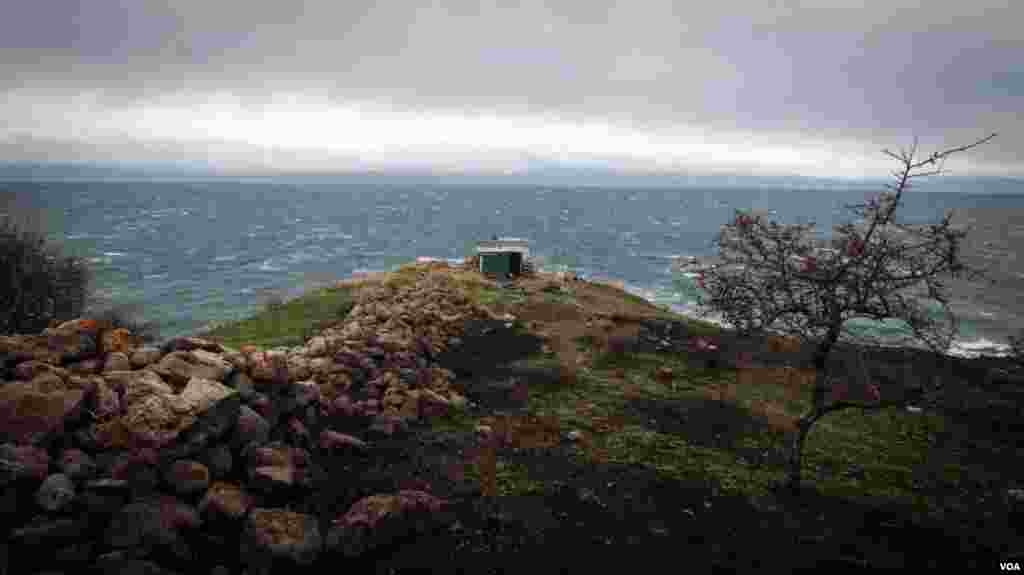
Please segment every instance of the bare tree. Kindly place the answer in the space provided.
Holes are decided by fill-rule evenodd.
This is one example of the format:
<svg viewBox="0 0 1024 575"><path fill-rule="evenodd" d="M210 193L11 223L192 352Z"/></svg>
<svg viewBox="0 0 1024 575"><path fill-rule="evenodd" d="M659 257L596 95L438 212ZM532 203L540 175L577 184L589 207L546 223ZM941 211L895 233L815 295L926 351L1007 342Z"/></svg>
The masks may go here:
<svg viewBox="0 0 1024 575"><path fill-rule="evenodd" d="M994 139L994 133L973 143L935 153L923 159L917 159L917 142L908 150L883 152L900 163L894 182L864 203L845 206L861 220L836 225L830 246L812 235L814 224L780 224L754 213L737 211L734 221L724 225L715 242L720 256L714 264L690 266L699 272L703 308L719 312L741 334L774 331L796 336L812 346L815 375L810 409L799 418L792 446L788 482L793 491L799 490L803 447L809 431L824 415L846 408L876 409L900 403L885 400L877 393L869 403L842 398L843 383L827 372L828 357L851 319L902 319L910 328L913 337L934 350L945 353L957 331L957 321L950 308L944 277L983 278L982 270L971 268L960 259L960 248L967 231L952 225L952 211L931 225L912 225L896 221L895 214L912 180L941 173L944 159ZM928 303L937 303L945 313L942 319L934 318Z"/></svg>

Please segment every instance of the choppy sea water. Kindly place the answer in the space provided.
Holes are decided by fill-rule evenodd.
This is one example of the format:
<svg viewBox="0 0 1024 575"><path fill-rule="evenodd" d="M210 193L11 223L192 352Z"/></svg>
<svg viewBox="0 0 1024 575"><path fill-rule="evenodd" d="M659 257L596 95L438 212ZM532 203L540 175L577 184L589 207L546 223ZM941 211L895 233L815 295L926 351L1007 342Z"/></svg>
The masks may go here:
<svg viewBox="0 0 1024 575"><path fill-rule="evenodd" d="M272 292L289 297L362 272L387 271L421 256L456 261L473 253L476 242L494 235L522 237L531 240L531 255L543 270L575 271L580 277L619 280L628 291L692 316L695 312L696 285L672 265L680 257L713 255L711 240L736 208L766 209L781 222L814 221L824 234L845 218L842 205L864 200L864 189L610 189L522 186L412 185L202 181L196 182L0 182L0 192L38 215L50 239L63 245L65 251L89 259L96 273L97 307L113 302L134 305L145 319L160 322L162 339L192 333L212 323L240 319L256 312ZM1024 325L1024 264L1015 257L1024 247L1024 195L912 191L907 193L901 213L907 221L929 221L954 208L957 220L973 227L965 252L970 262L990 266L995 285L953 283L954 307L962 322L955 354L997 352L1010 334ZM899 326L870 324L863 327L882 334Z"/></svg>

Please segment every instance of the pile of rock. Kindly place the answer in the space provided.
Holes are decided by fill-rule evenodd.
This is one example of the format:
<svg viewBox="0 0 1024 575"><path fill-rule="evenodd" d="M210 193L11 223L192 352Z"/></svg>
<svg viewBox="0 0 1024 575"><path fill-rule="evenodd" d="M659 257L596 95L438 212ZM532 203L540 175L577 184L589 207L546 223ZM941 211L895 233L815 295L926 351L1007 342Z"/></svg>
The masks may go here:
<svg viewBox="0 0 1024 575"><path fill-rule="evenodd" d="M321 457L360 457L379 438L408 429L409 421L441 414L466 403L451 387L453 375L433 361L460 333L462 321L490 314L471 303L457 288L425 268L413 284L398 288L386 284L361 296L347 321L298 348L260 352L250 347L235 351L201 338L177 338L161 348L144 347L124 329L110 330L87 320L70 321L33 336L0 337L3 382L0 386L0 531L10 547L0 550L0 573L46 568L78 571L88 564L102 571L184 569L198 559L221 558L217 572L264 572L278 565L310 565L323 555L357 556L399 532L428 527L440 520L446 502L420 491L378 494L355 503L347 514L329 519L327 533L321 532L322 519L287 509L289 494L312 489L325 480Z"/></svg>

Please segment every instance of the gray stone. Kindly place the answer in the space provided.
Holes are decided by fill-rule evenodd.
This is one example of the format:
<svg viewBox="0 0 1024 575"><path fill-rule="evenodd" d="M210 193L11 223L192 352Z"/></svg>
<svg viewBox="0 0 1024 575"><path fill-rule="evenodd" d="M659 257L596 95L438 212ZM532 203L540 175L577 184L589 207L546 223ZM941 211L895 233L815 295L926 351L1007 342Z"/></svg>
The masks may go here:
<svg viewBox="0 0 1024 575"><path fill-rule="evenodd" d="M78 538L86 534L88 527L87 522L81 519L67 518L50 519L45 517L36 517L29 524L11 531L11 541L26 545L43 545L52 546Z"/></svg>
<svg viewBox="0 0 1024 575"><path fill-rule="evenodd" d="M37 481L43 481L48 474L50 458L46 451L38 447L27 445L18 445L11 443L0 444L0 487L14 481L29 479Z"/></svg>
<svg viewBox="0 0 1024 575"><path fill-rule="evenodd" d="M58 466L63 473L72 479L79 480L95 477L97 470L96 462L87 454L83 450L71 448L63 451L58 461Z"/></svg>
<svg viewBox="0 0 1024 575"><path fill-rule="evenodd" d="M203 463L208 467L212 479L222 479L230 475L234 464L232 452L227 445L220 444L206 450L202 458Z"/></svg>
<svg viewBox="0 0 1024 575"><path fill-rule="evenodd" d="M271 428L269 422L258 413L249 407L242 405L239 410L239 414L235 432L234 444L240 446L255 442L259 444L265 443L268 439Z"/></svg>
<svg viewBox="0 0 1024 575"><path fill-rule="evenodd" d="M206 466L196 461L180 460L173 463L168 469L166 475L166 482L180 495L190 495L204 491L208 488L210 481L210 473Z"/></svg>
<svg viewBox="0 0 1024 575"><path fill-rule="evenodd" d="M75 497L75 488L73 483L69 477L63 474L53 474L46 478L40 487L36 495L36 500L39 505L48 511L52 512L56 512L66 508L72 503Z"/></svg>

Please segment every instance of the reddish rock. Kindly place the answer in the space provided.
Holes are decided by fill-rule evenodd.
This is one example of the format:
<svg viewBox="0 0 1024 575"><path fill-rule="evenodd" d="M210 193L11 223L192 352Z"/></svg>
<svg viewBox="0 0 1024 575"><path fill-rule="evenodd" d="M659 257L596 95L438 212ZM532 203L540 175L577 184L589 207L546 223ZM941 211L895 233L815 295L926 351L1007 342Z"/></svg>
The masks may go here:
<svg viewBox="0 0 1024 575"><path fill-rule="evenodd" d="M302 420L296 417L290 417L287 424L289 432L295 439L308 440L309 438L309 432Z"/></svg>
<svg viewBox="0 0 1024 575"><path fill-rule="evenodd" d="M62 432L65 426L65 420L72 421L77 420L84 412L83 402L86 397L85 391L76 389L53 390L52 384L41 385L36 383L17 382L0 386L0 436L19 443L31 443L48 434ZM40 387L47 388L43 392Z"/></svg>
<svg viewBox="0 0 1024 575"><path fill-rule="evenodd" d="M267 556L292 562L305 566L313 564L321 552L323 541L320 534L316 517L280 509L255 508L247 519L241 542L241 558L252 563L263 563Z"/></svg>
<svg viewBox="0 0 1024 575"><path fill-rule="evenodd" d="M357 415L357 408L348 395L341 394L330 404L334 413L350 417Z"/></svg>
<svg viewBox="0 0 1024 575"><path fill-rule="evenodd" d="M365 451L369 448L368 443L353 436L326 429L321 432L319 439L319 445L321 449L331 451L338 449L352 449L358 451Z"/></svg>
<svg viewBox="0 0 1024 575"><path fill-rule="evenodd" d="M236 520L243 518L253 503L252 499L241 486L232 483L220 482L215 482L211 486L199 504L199 511L205 515Z"/></svg>
<svg viewBox="0 0 1024 575"><path fill-rule="evenodd" d="M38 481L42 481L47 477L50 463L50 457L44 449L30 445L18 445L11 443L0 444L0 486L12 481L25 479Z"/></svg>
<svg viewBox="0 0 1024 575"><path fill-rule="evenodd" d="M327 537L327 549L340 553L348 557L356 557L383 544L388 544L397 538L416 533L422 533L434 526L449 523L452 519L450 515L443 512L448 502L423 491L404 490L392 495L374 495L359 500L342 516L334 521Z"/></svg>
<svg viewBox="0 0 1024 575"><path fill-rule="evenodd" d="M173 463L167 470L166 481L179 495L189 495L203 491L208 488L210 480L210 473L206 466L196 461L188 460L180 460Z"/></svg>
<svg viewBox="0 0 1024 575"><path fill-rule="evenodd" d="M137 346L141 343L139 339L131 334L130 331L124 328L115 328L117 329L106 330L101 333L100 340L100 348L103 352L108 353L115 352L124 354L127 358Z"/></svg>

